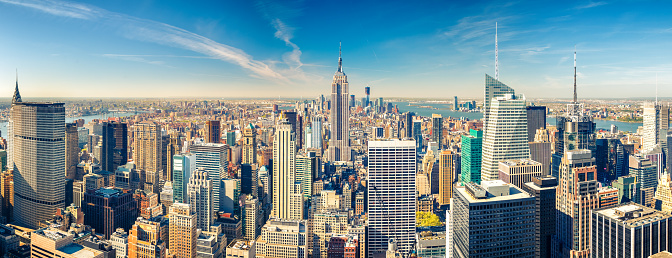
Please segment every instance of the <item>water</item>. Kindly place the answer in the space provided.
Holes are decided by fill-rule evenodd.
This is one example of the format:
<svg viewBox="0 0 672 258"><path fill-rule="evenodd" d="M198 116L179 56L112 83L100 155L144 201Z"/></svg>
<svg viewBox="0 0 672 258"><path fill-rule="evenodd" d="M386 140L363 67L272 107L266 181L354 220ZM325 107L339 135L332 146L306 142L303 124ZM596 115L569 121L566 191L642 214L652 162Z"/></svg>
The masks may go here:
<svg viewBox="0 0 672 258"><path fill-rule="evenodd" d="M392 102L393 105L397 105L400 112L413 112L417 115L429 117L433 114L440 114L444 117L450 117L457 118L464 117L473 120L482 119L484 114L477 112L465 112L453 111L451 104L420 103L413 103L413 105L426 106L430 106L438 109L423 108L416 106L409 106L409 102ZM598 129L610 130L612 124L617 126L620 131L636 132L638 127L642 126L642 123L633 123L614 121L595 119L596 126ZM555 125L556 121L555 117L547 117L547 122L551 125Z"/></svg>
<svg viewBox="0 0 672 258"><path fill-rule="evenodd" d="M66 123L70 123L76 120L80 119L84 119L85 124L89 122L94 119L104 119L112 117L122 117L133 116L137 114L134 112L119 112L121 113L113 112L108 112L110 113L106 113L97 115L93 115L73 117L66 117L65 120ZM8 132L7 127L7 122L4 122L0 123L0 130L2 134L1 136L5 138L6 138Z"/></svg>

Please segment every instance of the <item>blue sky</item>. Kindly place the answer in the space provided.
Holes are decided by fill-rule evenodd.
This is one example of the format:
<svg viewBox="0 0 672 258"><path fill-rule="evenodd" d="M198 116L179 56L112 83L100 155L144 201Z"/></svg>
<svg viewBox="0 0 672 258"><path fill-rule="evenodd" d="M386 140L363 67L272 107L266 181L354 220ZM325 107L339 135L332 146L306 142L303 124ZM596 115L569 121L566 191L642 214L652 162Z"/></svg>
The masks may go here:
<svg viewBox="0 0 672 258"><path fill-rule="evenodd" d="M342 40L344 70L349 79L351 93L361 98L365 85L372 86L372 96L449 98L453 96L482 98L484 73L494 74L494 49L495 21L499 24L499 60L500 80L531 98L557 97L570 99L573 74L573 50L577 48L579 97L654 97L657 74L660 96L672 98L672 17L668 12L672 3L665 1L348 1L177 1L116 0L112 1L0 0L0 82L5 85L0 91L1 96L12 96L15 68L19 69L19 81L23 97L32 97L312 97L329 93L338 58L338 43Z"/></svg>

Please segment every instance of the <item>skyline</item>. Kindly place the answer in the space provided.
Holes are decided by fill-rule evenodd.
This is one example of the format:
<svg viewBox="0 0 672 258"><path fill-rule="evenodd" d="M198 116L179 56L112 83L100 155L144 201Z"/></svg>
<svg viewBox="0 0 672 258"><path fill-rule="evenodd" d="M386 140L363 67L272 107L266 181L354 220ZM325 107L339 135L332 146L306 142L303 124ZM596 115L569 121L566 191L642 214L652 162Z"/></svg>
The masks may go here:
<svg viewBox="0 0 672 258"><path fill-rule="evenodd" d="M655 97L656 73L660 98L672 97L672 62L666 59L672 52L665 44L672 38L672 28L665 26L666 16L659 3L622 1L606 2L575 1L570 4L542 3L524 1L499 4L493 1L474 3L397 3L384 5L358 2L318 3L299 1L283 4L264 1L233 3L207 2L195 4L176 2L124 1L87 3L68 1L38 1L0 0L0 33L5 34L4 48L0 48L0 79L3 96L12 96L15 72L18 67L20 91L28 97L105 97L138 98L147 97L300 98L328 95L330 82L337 67L339 41L343 42L343 71L350 77L351 93L361 98L366 84L372 87L372 97L424 97L428 96L482 98L483 74L495 75L495 22L499 25L499 79L530 98L571 98L573 83L573 52L576 45L578 56L578 97L585 98ZM345 8L346 14L332 11Z"/></svg>

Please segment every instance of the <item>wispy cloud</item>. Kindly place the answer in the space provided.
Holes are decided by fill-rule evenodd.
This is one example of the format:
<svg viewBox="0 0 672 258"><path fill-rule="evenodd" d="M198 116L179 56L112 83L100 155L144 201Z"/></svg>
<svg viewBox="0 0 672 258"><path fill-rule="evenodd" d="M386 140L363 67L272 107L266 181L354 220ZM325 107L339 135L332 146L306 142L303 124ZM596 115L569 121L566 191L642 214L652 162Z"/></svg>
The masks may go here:
<svg viewBox="0 0 672 258"><path fill-rule="evenodd" d="M578 10L585 9L586 9L600 6L605 5L608 3L603 1L595 2L590 1L590 2L584 5L581 5L574 8Z"/></svg>
<svg viewBox="0 0 672 258"><path fill-rule="evenodd" d="M107 54L100 55L109 58L122 60L129 61L145 63L149 64L158 65L164 66L166 64L162 61L155 61L149 60L141 56L131 55L127 55Z"/></svg>
<svg viewBox="0 0 672 258"><path fill-rule="evenodd" d="M268 61L264 62L256 60L250 55L237 48L216 42L208 38L168 24L134 17L119 13L111 12L97 7L54 0L0 0L1 2L30 8L57 16L93 21L116 28L121 35L129 39L155 43L197 52L212 58L236 64L252 72L251 76L281 82L286 82L288 78L271 67Z"/></svg>

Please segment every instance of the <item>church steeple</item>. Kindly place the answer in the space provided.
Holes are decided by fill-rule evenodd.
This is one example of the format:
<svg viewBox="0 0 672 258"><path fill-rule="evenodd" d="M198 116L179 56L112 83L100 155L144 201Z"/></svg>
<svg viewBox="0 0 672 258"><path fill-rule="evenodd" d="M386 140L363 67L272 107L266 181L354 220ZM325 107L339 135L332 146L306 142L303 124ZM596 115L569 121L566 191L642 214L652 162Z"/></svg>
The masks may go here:
<svg viewBox="0 0 672 258"><path fill-rule="evenodd" d="M12 104L19 102L23 102L22 101L19 91L18 84L18 71L17 69L16 78L16 85L14 94L12 100Z"/></svg>
<svg viewBox="0 0 672 258"><path fill-rule="evenodd" d="M344 72L342 70L342 65L341 48L341 42L339 42L339 57L338 70L336 70L340 73Z"/></svg>

